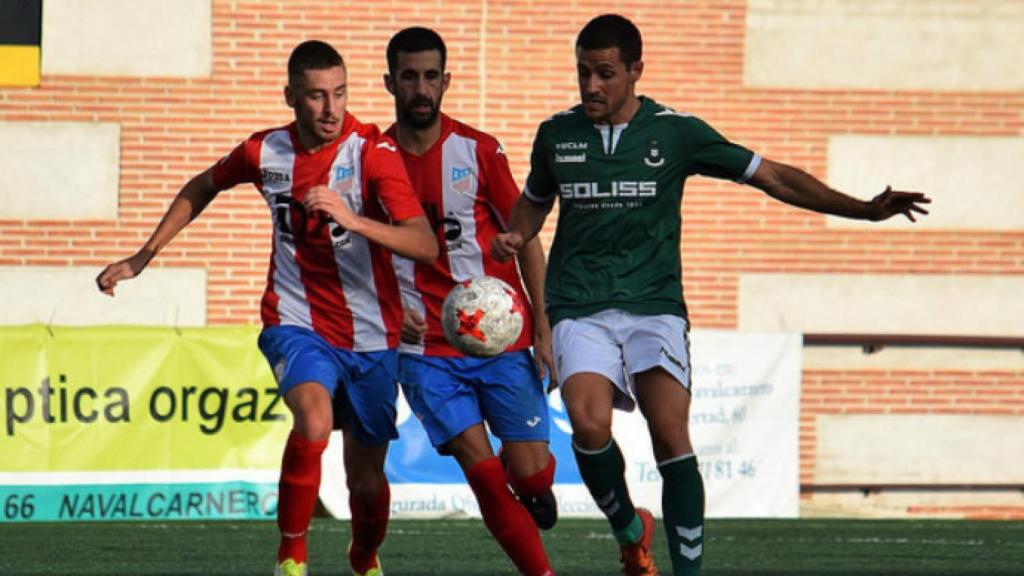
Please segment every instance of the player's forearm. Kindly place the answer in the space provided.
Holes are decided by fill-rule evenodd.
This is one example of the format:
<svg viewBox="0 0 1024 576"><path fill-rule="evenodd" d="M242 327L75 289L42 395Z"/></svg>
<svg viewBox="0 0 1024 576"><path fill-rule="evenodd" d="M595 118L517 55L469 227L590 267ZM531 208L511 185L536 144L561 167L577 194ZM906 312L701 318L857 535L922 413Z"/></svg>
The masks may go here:
<svg viewBox="0 0 1024 576"><path fill-rule="evenodd" d="M532 201L524 195L520 195L512 210L509 223L508 232L513 232L519 234L525 244L536 237L542 228L545 220L553 205L553 201L543 204Z"/></svg>
<svg viewBox="0 0 1024 576"><path fill-rule="evenodd" d="M432 263L437 257L439 252L437 241L430 229L426 218L421 216L402 221L393 225L384 223L370 218L359 216L354 227L349 228L352 232L357 233L399 255L426 264Z"/></svg>
<svg viewBox="0 0 1024 576"><path fill-rule="evenodd" d="M780 201L808 210L856 219L871 219L870 204L833 189L811 175L799 169L785 164L764 160L749 183L754 185Z"/></svg>
<svg viewBox="0 0 1024 576"><path fill-rule="evenodd" d="M538 238L534 238L518 253L518 261L523 281L530 303L534 318L540 320L545 315L544 304L545 260L542 247Z"/></svg>
<svg viewBox="0 0 1024 576"><path fill-rule="evenodd" d="M140 250L138 254L147 256L146 262L161 251L168 244L193 220L206 208L218 192L213 183L212 173L208 170L194 177L179 191L151 236Z"/></svg>

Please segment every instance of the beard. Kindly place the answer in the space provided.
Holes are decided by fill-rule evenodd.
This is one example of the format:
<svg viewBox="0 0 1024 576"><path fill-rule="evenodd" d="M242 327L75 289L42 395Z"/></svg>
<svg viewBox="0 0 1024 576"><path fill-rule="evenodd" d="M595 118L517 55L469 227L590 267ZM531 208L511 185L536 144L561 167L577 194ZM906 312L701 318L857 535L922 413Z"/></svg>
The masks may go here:
<svg viewBox="0 0 1024 576"><path fill-rule="evenodd" d="M436 123L440 112L440 99L437 103L424 99L417 99L404 106L397 106L397 113L400 123L411 127L418 130L428 128ZM418 105L427 104L431 110L426 114L417 114L412 111L412 107Z"/></svg>

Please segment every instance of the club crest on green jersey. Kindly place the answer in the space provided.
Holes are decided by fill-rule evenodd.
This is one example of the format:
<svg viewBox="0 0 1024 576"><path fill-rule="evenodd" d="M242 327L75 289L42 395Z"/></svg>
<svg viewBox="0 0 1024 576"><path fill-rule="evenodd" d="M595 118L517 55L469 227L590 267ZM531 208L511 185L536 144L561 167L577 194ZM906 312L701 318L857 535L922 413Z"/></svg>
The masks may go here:
<svg viewBox="0 0 1024 576"><path fill-rule="evenodd" d="M647 150L644 160L645 165L652 168L658 168L665 164L665 158L661 154L658 142L657 140L653 140L648 143Z"/></svg>

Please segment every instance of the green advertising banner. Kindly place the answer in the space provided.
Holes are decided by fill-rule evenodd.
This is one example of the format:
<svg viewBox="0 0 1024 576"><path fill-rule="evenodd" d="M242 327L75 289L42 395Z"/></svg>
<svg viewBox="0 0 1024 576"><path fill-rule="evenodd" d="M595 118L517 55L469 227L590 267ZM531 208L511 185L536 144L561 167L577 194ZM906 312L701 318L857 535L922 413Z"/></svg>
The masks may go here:
<svg viewBox="0 0 1024 576"><path fill-rule="evenodd" d="M258 327L191 328L105 327L52 327L33 325L0 328L0 471L0 521L259 518L272 518L276 511L276 484L281 451L290 427L288 412L277 395L275 381L256 345Z"/></svg>

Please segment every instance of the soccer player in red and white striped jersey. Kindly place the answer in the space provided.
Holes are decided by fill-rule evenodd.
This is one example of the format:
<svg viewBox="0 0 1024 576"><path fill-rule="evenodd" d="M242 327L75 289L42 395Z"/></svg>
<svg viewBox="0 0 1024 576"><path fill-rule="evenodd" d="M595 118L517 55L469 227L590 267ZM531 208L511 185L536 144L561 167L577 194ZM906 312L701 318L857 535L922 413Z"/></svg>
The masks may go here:
<svg viewBox="0 0 1024 576"><path fill-rule="evenodd" d="M295 418L283 455L277 522L282 535L275 575L300 576L307 572L306 534L318 493L321 457L336 417L342 430L353 527L348 559L356 574L380 574L377 550L385 534L391 497L383 468L388 442L396 437L397 355L402 315L397 279L390 260L392 252L429 265L439 252L419 202L415 197L394 141L345 112L348 95L344 62L331 45L313 40L298 45L289 59L285 98L296 118L290 125L254 133L223 159L189 181L179 193L151 237L137 254L109 266L96 278L100 290L111 295L118 281L137 276L160 250L205 209L219 192L244 182L252 183L265 199L273 221L273 248L261 311L264 327L258 342L278 381L280 392Z"/></svg>
<svg viewBox="0 0 1024 576"><path fill-rule="evenodd" d="M440 104L451 77L445 70L446 51L442 38L430 29L415 27L400 31L390 40L387 53L389 71L384 83L395 99L397 122L386 132L398 142L409 176L431 223L442 254L434 263L415 263L396 257L406 310L400 361L401 382L407 398L439 453L454 455L476 496L485 524L522 574L529 576L553 575L537 529L552 527L558 510L551 489L556 464L548 449L550 423L542 377L551 368L550 329L543 308L544 257L538 240L521 253L522 280L515 261L499 262L490 256L489 243L503 229L519 192L502 149L494 138L440 113ZM522 337L505 352L492 358L466 358L445 340L440 320L442 301L456 283L482 274L500 278L515 288L523 302L531 302L532 314L526 315ZM494 456L483 422L502 442L502 457ZM536 362L528 349L534 345Z"/></svg>

